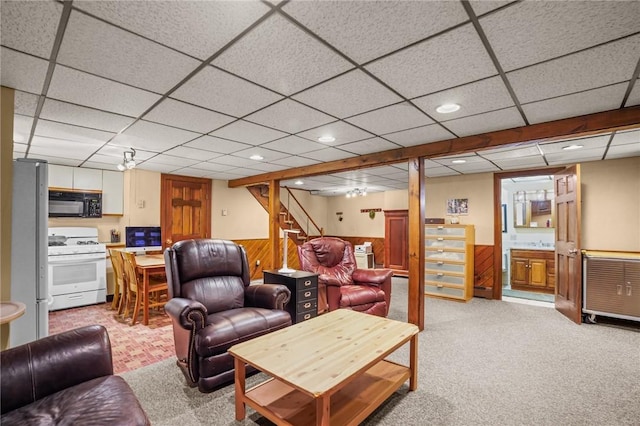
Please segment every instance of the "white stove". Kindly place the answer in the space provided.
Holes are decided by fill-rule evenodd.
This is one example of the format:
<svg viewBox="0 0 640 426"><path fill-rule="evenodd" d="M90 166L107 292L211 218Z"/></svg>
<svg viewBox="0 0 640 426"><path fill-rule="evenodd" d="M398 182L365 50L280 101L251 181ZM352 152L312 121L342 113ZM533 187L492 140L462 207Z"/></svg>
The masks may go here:
<svg viewBox="0 0 640 426"><path fill-rule="evenodd" d="M74 227L51 227L48 231L48 241L49 285L50 293L53 297L53 301L48 310L55 310L106 302L106 245L98 242L98 233L97 228Z"/></svg>

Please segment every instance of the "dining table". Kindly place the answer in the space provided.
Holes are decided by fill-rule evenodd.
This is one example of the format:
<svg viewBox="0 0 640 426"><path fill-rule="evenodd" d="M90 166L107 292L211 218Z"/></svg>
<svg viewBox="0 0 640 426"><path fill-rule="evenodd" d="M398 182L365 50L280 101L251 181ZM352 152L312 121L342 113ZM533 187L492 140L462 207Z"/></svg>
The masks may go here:
<svg viewBox="0 0 640 426"><path fill-rule="evenodd" d="M153 275L165 273L165 263L163 254L148 254L146 255L136 256L136 271L142 279L143 291L146 296L148 293L150 276ZM149 298L145 296L143 307L143 324L148 326L149 320Z"/></svg>

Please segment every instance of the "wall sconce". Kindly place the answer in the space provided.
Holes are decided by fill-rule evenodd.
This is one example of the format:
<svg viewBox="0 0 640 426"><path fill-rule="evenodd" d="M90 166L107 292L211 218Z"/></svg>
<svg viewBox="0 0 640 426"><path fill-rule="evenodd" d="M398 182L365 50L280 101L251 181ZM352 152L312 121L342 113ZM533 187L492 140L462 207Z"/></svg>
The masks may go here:
<svg viewBox="0 0 640 426"><path fill-rule="evenodd" d="M367 191L366 188L362 189L356 188L352 190L351 190L346 193L346 197L349 198L355 197L358 196L365 196L367 195Z"/></svg>
<svg viewBox="0 0 640 426"><path fill-rule="evenodd" d="M125 151L123 154L123 160L122 162L117 164L117 168L119 171L123 171L131 169L135 167L136 165L136 161L135 163L134 157L136 153L135 149L131 148L131 151Z"/></svg>

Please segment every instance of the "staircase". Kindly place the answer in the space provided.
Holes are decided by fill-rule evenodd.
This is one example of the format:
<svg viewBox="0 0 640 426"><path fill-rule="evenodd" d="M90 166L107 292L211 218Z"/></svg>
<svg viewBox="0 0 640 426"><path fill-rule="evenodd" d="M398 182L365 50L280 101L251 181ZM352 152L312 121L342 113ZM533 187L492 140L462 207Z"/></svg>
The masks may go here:
<svg viewBox="0 0 640 426"><path fill-rule="evenodd" d="M280 228L284 230L289 229L301 231L297 234L290 234L290 239L297 245L299 245L306 241L309 237L309 229L305 230L291 214L288 208L280 201L279 217L278 220ZM266 211L269 212L269 185L265 184L261 184L247 187L249 191ZM317 230L319 235L323 235L324 231L316 225L301 205L300 207L307 219ZM289 196L289 200L294 200L299 206L299 203L288 188L287 189Z"/></svg>

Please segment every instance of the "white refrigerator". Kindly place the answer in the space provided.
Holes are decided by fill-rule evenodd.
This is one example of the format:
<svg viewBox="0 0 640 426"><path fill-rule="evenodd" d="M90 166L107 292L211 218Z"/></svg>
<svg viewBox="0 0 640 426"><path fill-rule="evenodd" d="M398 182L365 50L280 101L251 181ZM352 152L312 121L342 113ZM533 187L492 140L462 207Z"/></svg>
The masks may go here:
<svg viewBox="0 0 640 426"><path fill-rule="evenodd" d="M46 160L26 159L18 159L13 161L12 227L11 246L11 300L25 303L26 309L24 315L10 322L9 346L14 347L48 335L48 167Z"/></svg>

